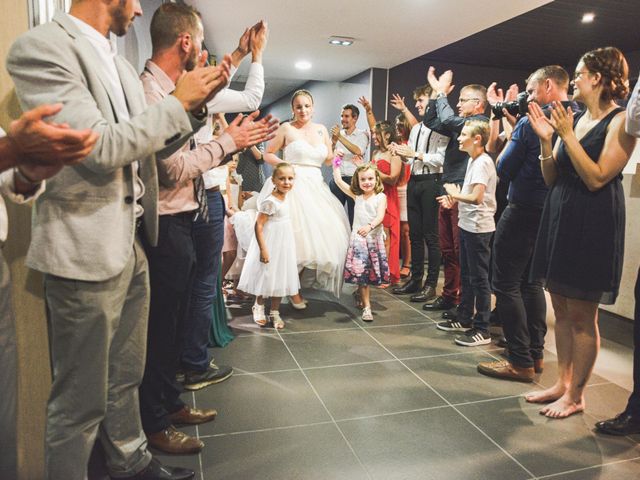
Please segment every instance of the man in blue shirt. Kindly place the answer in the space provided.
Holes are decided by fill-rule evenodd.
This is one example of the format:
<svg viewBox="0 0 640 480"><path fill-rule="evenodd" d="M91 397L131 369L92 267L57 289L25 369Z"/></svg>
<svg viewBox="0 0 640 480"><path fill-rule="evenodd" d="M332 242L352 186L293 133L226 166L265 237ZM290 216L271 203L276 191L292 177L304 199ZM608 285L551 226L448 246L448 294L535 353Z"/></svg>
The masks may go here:
<svg viewBox="0 0 640 480"><path fill-rule="evenodd" d="M510 182L508 197L509 204L498 223L493 246L492 275L492 285L496 298L499 317L503 320L503 328L508 346L508 360L479 363L478 368L479 373L498 378L527 382L532 382L535 374L542 372L544 341L546 330L546 303L541 283L529 281L529 265L534 249L537 233L548 188L543 179L540 167L540 145L527 116L522 116L516 124L510 140L498 158L497 171L499 178ZM550 103L554 101L567 102L569 76L562 67L553 65L537 69L527 80L528 101L537 103L547 110Z"/></svg>

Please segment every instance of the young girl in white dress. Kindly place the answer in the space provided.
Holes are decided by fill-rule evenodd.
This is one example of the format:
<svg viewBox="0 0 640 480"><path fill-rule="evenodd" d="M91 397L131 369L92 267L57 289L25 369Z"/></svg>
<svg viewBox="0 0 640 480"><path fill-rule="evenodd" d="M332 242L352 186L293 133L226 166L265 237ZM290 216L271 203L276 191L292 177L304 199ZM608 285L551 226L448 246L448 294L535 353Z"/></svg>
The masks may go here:
<svg viewBox="0 0 640 480"><path fill-rule="evenodd" d="M274 187L272 193L258 204L258 213L255 224L255 235L249 247L238 285L239 290L256 295L256 301L252 309L254 322L261 326L266 326L268 322L265 315L264 298L269 296L271 304L269 318L275 329L282 329L285 325L279 314L281 297L298 294L300 288L296 259L296 249L290 217L287 194L292 188L295 174L292 166L286 163L280 163L274 169L271 177Z"/></svg>
<svg viewBox="0 0 640 480"><path fill-rule="evenodd" d="M336 185L346 194L355 200L354 221L344 268L344 278L345 282L358 285L358 292L363 303L362 321L373 321L370 303L369 285L378 285L389 282L390 276L384 241L385 239L382 223L385 215L387 201L379 172L373 165L369 164L359 166L352 177L351 186L342 180L339 168L339 159L335 160L333 170L333 175Z"/></svg>

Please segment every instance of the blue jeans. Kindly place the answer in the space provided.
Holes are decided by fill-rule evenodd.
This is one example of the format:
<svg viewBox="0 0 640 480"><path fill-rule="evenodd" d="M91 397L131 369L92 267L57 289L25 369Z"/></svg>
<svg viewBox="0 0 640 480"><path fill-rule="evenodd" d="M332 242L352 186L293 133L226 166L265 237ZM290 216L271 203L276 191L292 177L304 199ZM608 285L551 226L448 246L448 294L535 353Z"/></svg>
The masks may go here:
<svg viewBox="0 0 640 480"><path fill-rule="evenodd" d="M207 370L209 362L208 346L209 340L209 332L213 319L213 304L216 297L216 290L217 278L220 269L221 255L224 239L224 223L225 209L223 197L219 191L208 191L207 195L209 212L209 223L200 220L196 221L193 228L193 236L196 255L196 273L191 295L189 314L185 323L184 346L181 357L183 369L202 372Z"/></svg>
<svg viewBox="0 0 640 480"><path fill-rule="evenodd" d="M491 309L491 293L489 283L489 265L491 249L489 245L494 232L482 233L471 233L459 227L461 283L461 306L458 316L458 321L466 325L473 324L474 328L486 334L489 332L489 321ZM475 306L476 313L475 318L473 315Z"/></svg>

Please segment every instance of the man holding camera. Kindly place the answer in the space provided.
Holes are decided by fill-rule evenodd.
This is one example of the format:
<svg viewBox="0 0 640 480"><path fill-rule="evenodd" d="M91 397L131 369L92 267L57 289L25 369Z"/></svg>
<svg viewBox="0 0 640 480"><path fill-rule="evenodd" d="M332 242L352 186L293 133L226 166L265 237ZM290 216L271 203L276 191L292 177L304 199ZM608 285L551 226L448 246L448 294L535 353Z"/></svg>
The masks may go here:
<svg viewBox="0 0 640 480"><path fill-rule="evenodd" d="M479 363L478 368L479 373L498 378L532 383L535 373L541 373L543 368L543 353L546 330L546 303L541 283L529 281L529 267L545 200L548 190L541 173L539 156L540 152L539 140L532 128L523 106L518 107L518 102L514 102L505 110L520 110L520 118L514 128L511 138L498 159L497 170L500 179L509 181L508 204L498 223L494 240L492 267L492 286L497 299L498 314L503 321L503 327L508 346L508 360ZM569 79L567 72L561 66L551 65L536 70L527 80L527 102L537 102L548 112L552 102L567 102ZM501 99L493 83L488 89L488 100L493 106ZM499 120L501 112L494 109L494 121ZM575 113L577 107L571 106Z"/></svg>

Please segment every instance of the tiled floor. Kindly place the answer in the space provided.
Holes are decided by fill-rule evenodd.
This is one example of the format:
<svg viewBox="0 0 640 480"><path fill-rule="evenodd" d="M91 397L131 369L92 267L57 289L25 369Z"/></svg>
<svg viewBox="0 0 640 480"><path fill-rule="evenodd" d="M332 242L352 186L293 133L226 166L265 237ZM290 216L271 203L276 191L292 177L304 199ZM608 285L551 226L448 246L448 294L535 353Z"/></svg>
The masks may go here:
<svg viewBox="0 0 640 480"><path fill-rule="evenodd" d="M597 435L591 430L595 421L612 416L623 407L629 392L595 372L587 389L587 412L564 420L550 420L538 414L539 407L524 402L521 393L550 384L555 380L555 357L551 351L546 354L546 370L533 385L494 380L476 373L477 362L499 358L501 350L494 345L472 348L455 346L452 335L435 329L436 316L430 317L417 307L381 289L373 292L374 323L363 324L348 294L340 302L318 292L308 292L309 309L300 313L285 305L280 309L288 325L283 331L259 328L251 322L249 308L231 310L236 338L226 349L212 349L217 362L235 367L233 378L190 395L196 406L217 408L220 414L215 422L190 430L207 444L200 456L158 456L164 463L193 467L201 480L298 479L375 479L518 480L551 478L561 480L610 479L640 479L640 436L617 438ZM608 341L606 349L622 349Z"/></svg>

